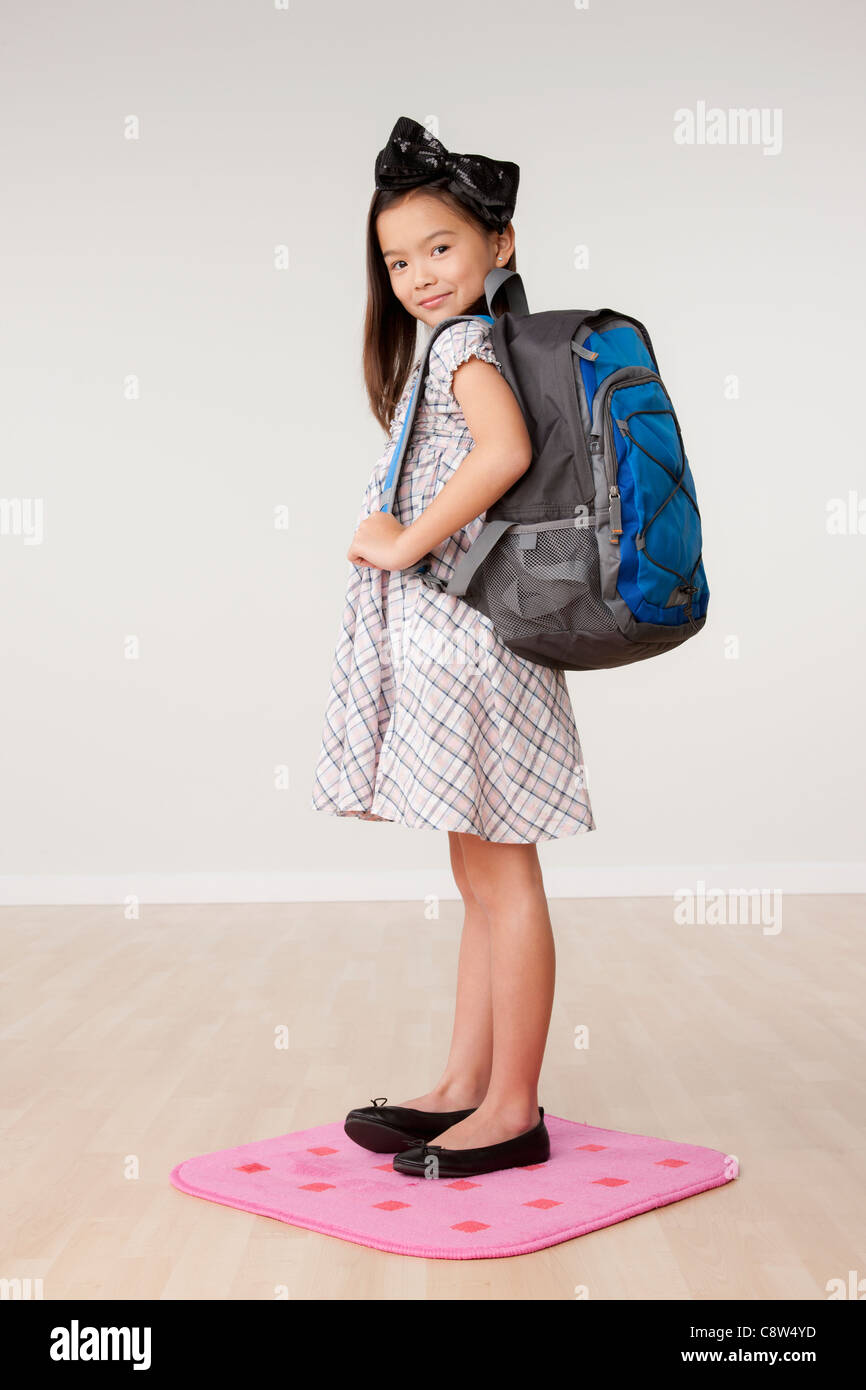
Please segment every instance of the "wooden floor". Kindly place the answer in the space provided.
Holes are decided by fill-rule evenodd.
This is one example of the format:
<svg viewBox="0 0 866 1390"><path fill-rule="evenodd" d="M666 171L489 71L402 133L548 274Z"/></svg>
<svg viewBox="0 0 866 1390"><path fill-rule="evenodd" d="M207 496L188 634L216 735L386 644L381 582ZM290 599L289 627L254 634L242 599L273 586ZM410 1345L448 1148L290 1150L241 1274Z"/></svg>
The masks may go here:
<svg viewBox="0 0 866 1390"><path fill-rule="evenodd" d="M866 1276L863 898L829 896L785 898L782 930L773 936L755 925L677 925L669 898L552 900L557 950L557 994L538 1099L552 1115L717 1148L739 1159L737 1181L539 1252L514 1258L448 1261L393 1255L187 1196L169 1185L168 1171L185 1157L329 1122L378 1095L398 1100L424 1091L438 1079L447 1051L462 908L442 902L438 920L427 920L424 903L150 906L134 921L112 906L1 909L4 1167L1 1277L42 1279L42 1297L269 1300L280 1296L303 1300L574 1299L578 1285L593 1299L824 1299L828 1280ZM589 1027L589 1049L574 1048L575 1028ZM274 1046L284 1025L289 1047Z"/></svg>

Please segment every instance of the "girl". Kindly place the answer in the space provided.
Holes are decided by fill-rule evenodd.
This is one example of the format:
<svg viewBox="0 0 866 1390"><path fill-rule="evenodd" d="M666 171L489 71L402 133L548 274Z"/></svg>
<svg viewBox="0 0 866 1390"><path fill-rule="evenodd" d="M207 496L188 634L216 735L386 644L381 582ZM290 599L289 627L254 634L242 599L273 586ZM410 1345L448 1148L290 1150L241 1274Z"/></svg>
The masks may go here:
<svg viewBox="0 0 866 1390"><path fill-rule="evenodd" d="M374 1103L350 1112L345 1131L375 1152L393 1152L396 1171L429 1174L428 1151L435 1155L435 1176L457 1176L546 1161L550 1142L536 1094L553 1001L556 956L536 842L596 829L582 771L581 749L564 674L519 658L497 640L490 621L462 600L424 585L416 572L420 561L445 580L483 527L485 512L531 464L531 447L523 417L490 343L490 325L478 319L454 322L435 338L392 513L380 511L383 488L421 362L399 394L414 355L418 321L430 328L455 315L485 313L484 278L495 267L515 268L513 215L519 167L480 156L451 154L423 126L403 116L377 159L367 233L368 302L363 356L370 407L390 439L369 480L348 554L352 567L334 660L311 806L332 814L447 830L453 875L465 907L451 1048L443 1074L428 1092L391 1107Z"/></svg>

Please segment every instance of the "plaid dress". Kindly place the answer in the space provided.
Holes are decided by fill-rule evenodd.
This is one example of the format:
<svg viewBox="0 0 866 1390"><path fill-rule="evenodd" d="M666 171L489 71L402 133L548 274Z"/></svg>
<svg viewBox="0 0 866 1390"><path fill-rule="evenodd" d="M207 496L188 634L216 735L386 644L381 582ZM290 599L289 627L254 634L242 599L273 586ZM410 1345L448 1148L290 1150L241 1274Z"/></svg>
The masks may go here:
<svg viewBox="0 0 866 1390"><path fill-rule="evenodd" d="M331 814L471 833L493 842L529 843L595 830L578 734L564 674L518 657L498 640L489 619L457 597L429 588L411 569L391 571L352 564L333 663L311 801L312 808ZM454 370L473 355L501 369L489 340L491 326L477 319L458 322L436 337L393 507L396 518L406 524L427 507L472 447L473 440L451 387ZM373 469L356 523L380 508L385 481L420 366L416 364L395 413L386 450ZM485 512L426 556L433 573L447 577L483 527Z"/></svg>

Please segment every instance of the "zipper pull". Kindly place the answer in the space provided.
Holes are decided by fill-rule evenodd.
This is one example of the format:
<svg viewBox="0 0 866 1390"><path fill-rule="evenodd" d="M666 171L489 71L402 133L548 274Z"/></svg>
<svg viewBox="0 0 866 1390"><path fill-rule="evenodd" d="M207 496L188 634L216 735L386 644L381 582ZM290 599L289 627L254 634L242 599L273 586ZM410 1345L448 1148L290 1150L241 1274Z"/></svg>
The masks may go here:
<svg viewBox="0 0 866 1390"><path fill-rule="evenodd" d="M609 490L610 512L610 543L618 544L618 538L622 533L620 496L617 484L611 484Z"/></svg>

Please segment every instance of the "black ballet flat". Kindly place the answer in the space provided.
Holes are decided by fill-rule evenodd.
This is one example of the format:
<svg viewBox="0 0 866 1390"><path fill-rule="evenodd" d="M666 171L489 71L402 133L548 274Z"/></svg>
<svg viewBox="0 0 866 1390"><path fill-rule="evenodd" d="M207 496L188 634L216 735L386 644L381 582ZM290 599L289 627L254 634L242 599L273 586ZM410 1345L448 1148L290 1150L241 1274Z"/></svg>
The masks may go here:
<svg viewBox="0 0 866 1390"><path fill-rule="evenodd" d="M467 1149L452 1149L423 1141L394 1155L393 1170L406 1175L443 1178L455 1178L491 1172L512 1167L528 1166L547 1161L550 1156L550 1138L544 1122L544 1108L539 1106L539 1123L530 1130L516 1137L491 1145ZM436 1164L430 1161L435 1156Z"/></svg>
<svg viewBox="0 0 866 1390"><path fill-rule="evenodd" d="M428 1112L405 1107L387 1106L385 1097L375 1098L370 1106L353 1109L347 1115L344 1126L346 1134L359 1146L378 1153L399 1153L403 1150L415 1147L419 1142L432 1137L471 1115L477 1107L451 1112Z"/></svg>

